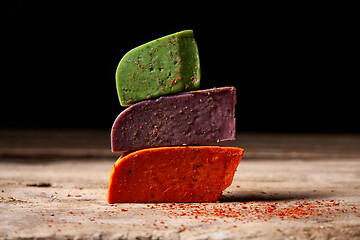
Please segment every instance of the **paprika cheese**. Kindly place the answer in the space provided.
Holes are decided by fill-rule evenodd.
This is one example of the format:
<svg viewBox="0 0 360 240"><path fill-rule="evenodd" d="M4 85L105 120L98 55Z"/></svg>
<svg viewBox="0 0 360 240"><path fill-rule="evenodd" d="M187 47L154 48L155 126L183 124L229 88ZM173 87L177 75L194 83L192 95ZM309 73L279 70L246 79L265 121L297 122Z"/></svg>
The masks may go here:
<svg viewBox="0 0 360 240"><path fill-rule="evenodd" d="M222 191L231 185L236 170L241 160L244 150L236 147L208 146L181 146L177 147L172 147L150 148L137 151L122 155L113 166L110 177L107 199L108 203L131 203L178 202L214 202L222 195Z"/></svg>

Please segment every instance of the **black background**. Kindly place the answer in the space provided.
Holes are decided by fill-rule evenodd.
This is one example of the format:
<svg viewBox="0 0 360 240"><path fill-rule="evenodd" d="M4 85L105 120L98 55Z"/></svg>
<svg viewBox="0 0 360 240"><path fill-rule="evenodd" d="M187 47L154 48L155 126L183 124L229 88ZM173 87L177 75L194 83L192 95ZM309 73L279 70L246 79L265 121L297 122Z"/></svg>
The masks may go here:
<svg viewBox="0 0 360 240"><path fill-rule="evenodd" d="M66 4L51 1L44 4L35 4L30 1L12 1L2 7L2 55L1 96L0 128L99 128L110 129L115 118L123 110L118 101L115 83L115 70L122 56L132 48L157 38L186 29L193 29L199 50L202 77L200 89L227 86L236 86L238 102L236 107L237 131L277 132L360 133L359 121L358 74L359 62L354 45L355 41L355 14L350 6L345 6L314 10L309 6L202 6L183 2L172 7L167 3L152 3L144 7L140 1L129 6L122 4L113 5L104 3Z"/></svg>

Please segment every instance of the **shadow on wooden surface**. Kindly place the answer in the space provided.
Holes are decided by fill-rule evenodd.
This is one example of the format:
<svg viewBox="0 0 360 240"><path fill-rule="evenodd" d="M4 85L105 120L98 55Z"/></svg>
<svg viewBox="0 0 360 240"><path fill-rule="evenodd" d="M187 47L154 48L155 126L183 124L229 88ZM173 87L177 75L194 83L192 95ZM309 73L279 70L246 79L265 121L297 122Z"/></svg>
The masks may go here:
<svg viewBox="0 0 360 240"><path fill-rule="evenodd" d="M322 191L311 192L307 191L299 191L295 190L283 192L280 190L275 193L263 192L245 192L241 190L234 191L230 193L225 194L218 200L221 202L241 202L262 201L269 202L280 201L301 200L321 198L325 198L331 196L332 194L328 192Z"/></svg>

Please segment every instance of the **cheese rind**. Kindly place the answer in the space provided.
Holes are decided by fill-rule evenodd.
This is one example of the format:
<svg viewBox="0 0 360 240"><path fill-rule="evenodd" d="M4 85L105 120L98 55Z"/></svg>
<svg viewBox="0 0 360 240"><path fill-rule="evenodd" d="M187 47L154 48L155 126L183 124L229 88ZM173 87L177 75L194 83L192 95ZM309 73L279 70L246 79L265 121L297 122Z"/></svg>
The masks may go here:
<svg viewBox="0 0 360 240"><path fill-rule="evenodd" d="M142 101L127 108L118 116L113 125L111 133L111 146L113 152L127 151L145 148L181 145L187 145L202 144L234 140L235 138L235 117L236 91L235 87L224 87L183 93L175 95L161 97L155 100Z"/></svg>
<svg viewBox="0 0 360 240"><path fill-rule="evenodd" d="M192 30L187 30L163 37L150 42L133 49L124 55L119 64L116 71L116 83L119 100L122 106L128 106L140 101L174 93L198 89L200 85L200 69L198 49Z"/></svg>

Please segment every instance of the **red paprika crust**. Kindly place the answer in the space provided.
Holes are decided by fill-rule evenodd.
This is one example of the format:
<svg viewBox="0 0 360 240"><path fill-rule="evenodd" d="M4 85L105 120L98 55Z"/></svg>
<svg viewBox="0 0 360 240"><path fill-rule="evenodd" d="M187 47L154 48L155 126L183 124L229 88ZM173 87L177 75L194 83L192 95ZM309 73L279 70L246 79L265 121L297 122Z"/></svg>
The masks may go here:
<svg viewBox="0 0 360 240"><path fill-rule="evenodd" d="M223 190L231 185L236 169L240 162L243 154L244 149L233 147L209 146L182 146L180 147L166 147L145 149L137 151L121 156L114 165L110 177L107 199L108 203L127 203L136 202L141 203L164 202L215 202L221 195Z"/></svg>

